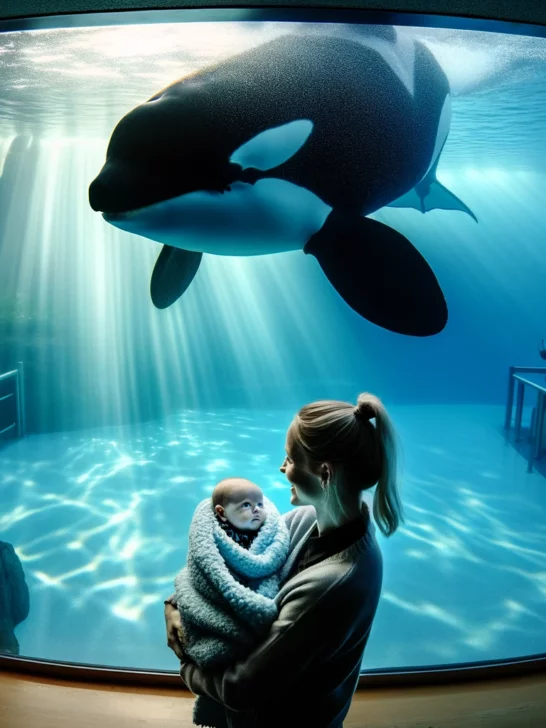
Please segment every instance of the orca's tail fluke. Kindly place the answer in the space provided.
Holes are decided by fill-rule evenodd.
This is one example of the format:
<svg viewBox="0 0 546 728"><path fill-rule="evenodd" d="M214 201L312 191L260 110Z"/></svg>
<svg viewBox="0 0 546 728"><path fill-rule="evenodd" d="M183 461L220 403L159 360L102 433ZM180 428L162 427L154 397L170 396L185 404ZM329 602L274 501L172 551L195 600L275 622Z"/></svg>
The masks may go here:
<svg viewBox="0 0 546 728"><path fill-rule="evenodd" d="M157 308L164 309L173 304L188 288L196 274L203 254L199 252L195 252L164 245L155 265L152 275L150 288L152 301Z"/></svg>
<svg viewBox="0 0 546 728"><path fill-rule="evenodd" d="M438 181L436 177L437 162L425 177L412 189L404 195L388 204L387 207L412 208L416 209L424 213L435 209L450 210L457 210L465 212L478 222L477 218L470 208L455 195L440 183Z"/></svg>
<svg viewBox="0 0 546 728"><path fill-rule="evenodd" d="M434 273L423 257L403 235L384 224L368 218L342 215L334 210L329 216L320 231L313 235L303 250L315 256L328 279L347 304L360 315L377 325L396 333L422 337L438 334L446 326L448 315L446 301Z"/></svg>

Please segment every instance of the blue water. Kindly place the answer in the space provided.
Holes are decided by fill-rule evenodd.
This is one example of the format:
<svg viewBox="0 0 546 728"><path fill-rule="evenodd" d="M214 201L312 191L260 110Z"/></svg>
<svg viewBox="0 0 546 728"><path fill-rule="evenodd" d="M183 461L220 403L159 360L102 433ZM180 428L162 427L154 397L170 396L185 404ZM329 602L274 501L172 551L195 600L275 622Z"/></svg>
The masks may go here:
<svg viewBox="0 0 546 728"><path fill-rule="evenodd" d="M381 209L372 216L405 234L433 267L449 306L449 323L440 335L423 339L397 335L374 326L354 313L329 285L315 260L298 252L253 258L204 257L198 274L180 302L160 312L149 299L150 275L160 249L156 243L110 228L87 204L87 188L102 166L110 132L121 116L175 78L286 30L277 24L189 25L79 29L3 35L0 39L0 167L16 134L32 138L10 189L10 207L0 205L0 374L25 362L27 437L0 443L0 539L15 545L31 591L30 617L15 629L22 655L73 662L177 670L177 661L164 644L163 601L186 557L188 528L195 507L222 477L237 474L255 480L282 513L290 508L288 485L280 471L286 429L296 409L312 399L335 398L354 402L360 391L372 391L383 399L398 429L404 455L400 473L406 522L390 540L378 535L384 557L385 586L362 669L489 660L546 652L546 458L527 473L528 441L515 442L502 431L509 365L541 366L537 343L546 337L546 263L544 203L546 192L546 43L541 39L433 29L406 29L427 41L443 65L454 92L452 125L437 178L473 210L479 223L460 212Z"/></svg>
<svg viewBox="0 0 546 728"><path fill-rule="evenodd" d="M278 468L283 457L284 437L292 412L231 409L220 411L185 411L158 422L68 434L31 436L0 452L3 515L0 519L1 537L18 545L32 595L30 616L16 631L23 655L67 661L147 668L176 669L176 659L164 645L163 599L172 592L173 576L185 562L189 524L196 504L210 494L218 478L240 473L256 482L282 513L290 509L288 486ZM395 537L386 540L377 532L384 556L385 572L382 599L362 666L366 669L487 660L532 654L546 650L546 492L541 472L526 473L526 460L501 436L502 406L394 406L393 413L404 450L403 496L407 520Z"/></svg>

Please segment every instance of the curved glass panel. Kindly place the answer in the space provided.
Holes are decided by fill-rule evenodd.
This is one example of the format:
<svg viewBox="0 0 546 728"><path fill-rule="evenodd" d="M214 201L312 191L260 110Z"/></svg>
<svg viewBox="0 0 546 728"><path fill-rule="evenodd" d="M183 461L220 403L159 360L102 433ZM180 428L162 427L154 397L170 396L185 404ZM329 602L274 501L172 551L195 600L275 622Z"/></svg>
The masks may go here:
<svg viewBox="0 0 546 728"><path fill-rule="evenodd" d="M196 507L222 478L237 474L255 481L282 514L292 508L288 483L281 473L286 429L298 407L316 398L354 401L361 390L379 394L393 416L404 450L401 479L406 521L391 539L378 534L385 567L382 597L364 659L363 669L462 663L546 652L546 466L543 453L546 315L545 290L546 39L453 30L256 22L101 26L5 33L0 38L0 384L0 649L8 654L100 665L177 670L177 660L164 644L163 604L187 555L189 526ZM158 94L145 108L139 133L116 136L109 168L101 174L111 134L122 117ZM509 370L513 365L537 371L515 372L514 416L504 431ZM182 103L183 113L165 119L151 109ZM202 86L215 90L204 113ZM183 77L183 88L158 92ZM162 243L169 244L151 280ZM334 262L325 253L345 246Z"/></svg>

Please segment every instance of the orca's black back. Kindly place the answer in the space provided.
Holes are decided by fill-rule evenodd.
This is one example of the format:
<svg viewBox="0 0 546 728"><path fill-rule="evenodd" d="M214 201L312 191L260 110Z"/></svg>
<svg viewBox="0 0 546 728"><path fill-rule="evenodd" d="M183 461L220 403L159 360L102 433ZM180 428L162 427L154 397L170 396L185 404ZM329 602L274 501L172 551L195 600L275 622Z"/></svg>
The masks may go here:
<svg viewBox="0 0 546 728"><path fill-rule="evenodd" d="M170 86L161 93L172 102L169 113L175 116L179 134L170 148L170 155L182 154L186 167L204 178L217 167L217 154L226 159L243 143L264 130L301 118L313 121L314 129L306 143L290 160L266 175L286 179L313 191L332 207L367 214L402 195L421 179L431 160L440 115L449 87L447 79L432 55L423 45L416 43L414 93L413 97L378 52L360 43L336 37L295 35L284 36L201 71ZM187 150L188 135L192 140L192 150ZM180 140L180 150L176 150L176 140ZM188 153L194 157L188 165Z"/></svg>

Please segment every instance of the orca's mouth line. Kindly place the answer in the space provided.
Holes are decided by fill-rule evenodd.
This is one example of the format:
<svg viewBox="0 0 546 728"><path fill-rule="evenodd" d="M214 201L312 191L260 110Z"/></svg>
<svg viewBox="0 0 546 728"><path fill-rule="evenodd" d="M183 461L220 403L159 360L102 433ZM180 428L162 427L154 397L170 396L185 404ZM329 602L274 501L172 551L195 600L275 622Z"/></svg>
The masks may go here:
<svg viewBox="0 0 546 728"><path fill-rule="evenodd" d="M111 222L127 220L132 218L138 215L144 208L136 208L138 209L121 212L101 212L103 219L107 222Z"/></svg>
<svg viewBox="0 0 546 728"><path fill-rule="evenodd" d="M106 222L120 222L129 220L140 215L141 214L158 207L167 206L184 196L192 193L184 193L184 194L163 199L141 207L120 212L109 212L101 211L103 218ZM195 192L205 192L213 199L218 198L225 193L217 190L195 190Z"/></svg>
<svg viewBox="0 0 546 728"><path fill-rule="evenodd" d="M137 208L120 212L103 212L101 213L106 222L129 220L151 209L163 205L170 200L161 200L154 203Z"/></svg>

